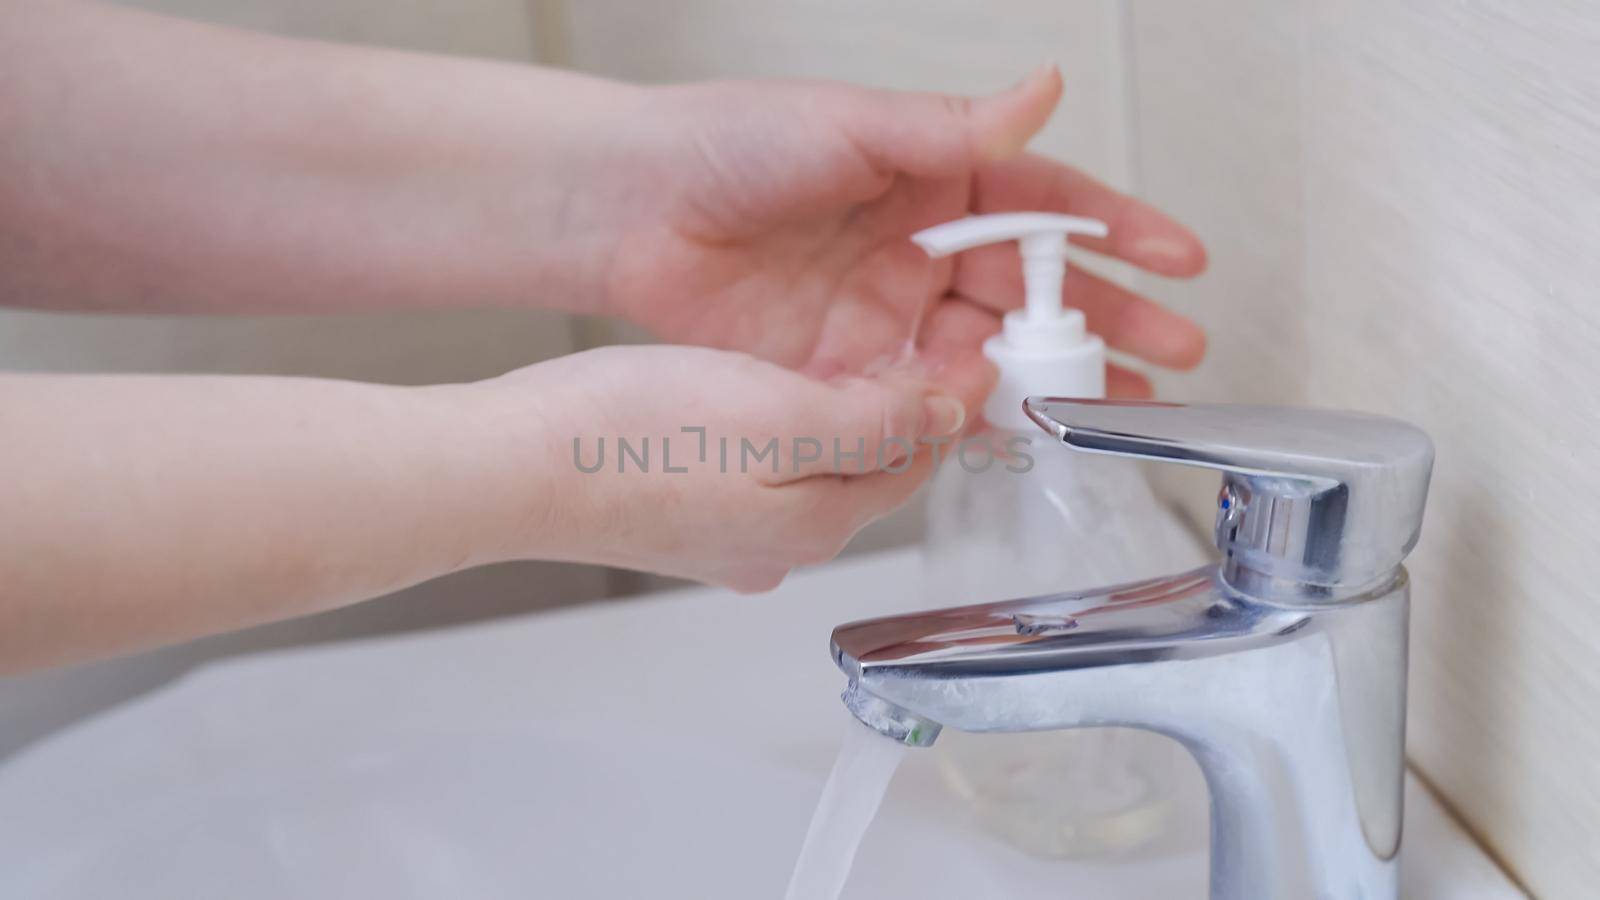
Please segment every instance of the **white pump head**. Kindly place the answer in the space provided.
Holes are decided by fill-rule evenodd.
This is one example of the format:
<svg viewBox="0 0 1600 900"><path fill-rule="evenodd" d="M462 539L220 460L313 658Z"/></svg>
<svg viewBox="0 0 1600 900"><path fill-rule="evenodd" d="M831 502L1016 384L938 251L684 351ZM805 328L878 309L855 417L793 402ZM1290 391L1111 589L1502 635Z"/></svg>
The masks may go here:
<svg viewBox="0 0 1600 900"><path fill-rule="evenodd" d="M985 417L993 426L1022 431L1031 431L1032 424L1021 409L1023 401L1029 394L1098 399L1104 396L1104 344L1100 338L1087 332L1082 312L1062 306L1067 240L1072 233L1104 238L1109 232L1103 221L1034 211L973 216L932 227L912 235L912 240L935 258L996 242L1018 241L1026 295L1024 308L1005 314L1002 331L985 342L984 353L998 367L1000 379L985 407Z"/></svg>

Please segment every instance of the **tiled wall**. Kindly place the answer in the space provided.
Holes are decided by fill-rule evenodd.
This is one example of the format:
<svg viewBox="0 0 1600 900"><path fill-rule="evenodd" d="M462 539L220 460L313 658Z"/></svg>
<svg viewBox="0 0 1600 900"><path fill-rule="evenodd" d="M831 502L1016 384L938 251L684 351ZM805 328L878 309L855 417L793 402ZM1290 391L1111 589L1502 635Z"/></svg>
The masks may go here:
<svg viewBox="0 0 1600 900"><path fill-rule="evenodd" d="M567 4L570 62L578 68L635 80L666 81L737 77L820 77L904 89L974 92L1002 88L1045 61L1060 64L1070 86L1059 115L1037 141L1037 148L1071 157L1109 177L1120 178L1126 157L1119 117L1125 107L1118 82L1121 16L1116 3L1099 0L1056 2L1001 0L979 4L958 0L887 0L868 4L846 0L811 0L795 3L752 3L739 0L690 0L652 4L615 0L587 0Z"/></svg>
<svg viewBox="0 0 1600 900"><path fill-rule="evenodd" d="M1215 270L1197 286L1155 288L1206 322L1213 336L1211 359L1197 376L1163 382L1175 396L1294 402L1382 411L1420 423L1435 437L1438 459L1423 540L1409 565L1414 579L1409 742L1413 762L1533 893L1549 897L1590 896L1600 875L1600 726L1600 612L1592 577L1600 524L1600 482L1594 447L1600 436L1600 302L1600 6L1572 4L1263 0L1194 4L1133 2L1138 177L1145 193L1199 225L1214 249Z"/></svg>

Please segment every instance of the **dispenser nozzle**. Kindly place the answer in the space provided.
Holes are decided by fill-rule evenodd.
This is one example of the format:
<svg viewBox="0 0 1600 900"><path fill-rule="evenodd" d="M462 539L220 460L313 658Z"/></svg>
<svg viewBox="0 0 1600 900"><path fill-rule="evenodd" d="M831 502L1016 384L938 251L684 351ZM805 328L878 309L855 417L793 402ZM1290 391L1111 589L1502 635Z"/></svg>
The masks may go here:
<svg viewBox="0 0 1600 900"><path fill-rule="evenodd" d="M1063 318L1061 298L1066 266L1066 249L1069 236L1075 234L1104 238L1109 230L1104 222L1076 216L1037 212L1019 212L972 216L928 228L913 235L912 240L934 258L993 243L1018 241L1026 293L1023 323L1032 328L1049 329Z"/></svg>
<svg viewBox="0 0 1600 900"><path fill-rule="evenodd" d="M931 256L937 258L983 245L1011 240L1023 241L1034 237L1055 237L1054 245L1064 249L1066 236L1073 234L1082 234L1094 237L1105 237L1108 233L1108 226L1099 220L1060 214L1036 212L1017 212L971 216L927 228L913 235L912 240Z"/></svg>
<svg viewBox="0 0 1600 900"><path fill-rule="evenodd" d="M1087 332L1082 311L1062 307L1068 237L1075 234L1104 238L1110 232L1105 223L1092 219L1045 212L1018 212L972 216L928 228L913 235L911 239L932 257L937 258L992 243L1015 240L1019 245L1025 289L1024 309L1006 313L1001 334L991 337L983 349L999 370L1000 380L985 407L985 418L993 425L1028 432L1033 430L1020 405L1027 394L1053 393L1062 396L1087 398L1104 397L1104 342Z"/></svg>

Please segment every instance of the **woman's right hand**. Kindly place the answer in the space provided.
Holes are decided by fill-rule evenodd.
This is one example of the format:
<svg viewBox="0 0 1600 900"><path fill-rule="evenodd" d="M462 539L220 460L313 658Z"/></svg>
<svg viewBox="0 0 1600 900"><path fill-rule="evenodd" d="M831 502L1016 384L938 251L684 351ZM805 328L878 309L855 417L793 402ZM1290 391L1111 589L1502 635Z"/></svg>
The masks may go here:
<svg viewBox="0 0 1600 900"><path fill-rule="evenodd" d="M464 388L476 397L472 420L515 436L511 442L485 435L470 438L499 448L505 484L542 484L539 490L504 495L519 498L505 523L503 556L560 559L646 570L751 592L772 589L794 566L830 560L861 527L899 506L933 469L933 453L924 440L958 434L975 399L936 393L916 372L901 370L874 377L820 381L741 353L686 347L605 347L553 360Z"/></svg>

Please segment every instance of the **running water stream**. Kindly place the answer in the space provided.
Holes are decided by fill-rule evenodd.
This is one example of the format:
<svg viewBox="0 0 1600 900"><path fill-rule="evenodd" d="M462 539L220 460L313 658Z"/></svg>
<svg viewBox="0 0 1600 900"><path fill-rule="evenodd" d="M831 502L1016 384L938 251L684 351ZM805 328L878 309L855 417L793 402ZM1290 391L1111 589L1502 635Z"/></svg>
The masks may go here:
<svg viewBox="0 0 1600 900"><path fill-rule="evenodd" d="M785 896L786 900L838 900L863 837L880 806L890 782L906 751L906 747L882 736L851 718L845 727L841 749L821 795L811 821Z"/></svg>

